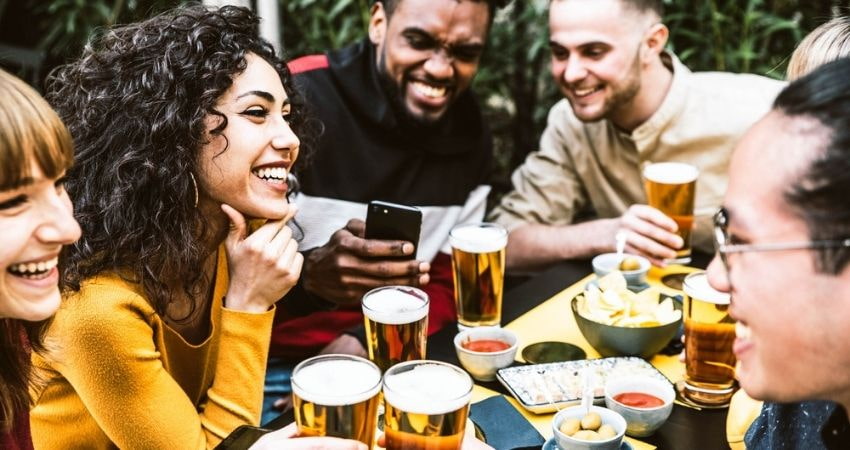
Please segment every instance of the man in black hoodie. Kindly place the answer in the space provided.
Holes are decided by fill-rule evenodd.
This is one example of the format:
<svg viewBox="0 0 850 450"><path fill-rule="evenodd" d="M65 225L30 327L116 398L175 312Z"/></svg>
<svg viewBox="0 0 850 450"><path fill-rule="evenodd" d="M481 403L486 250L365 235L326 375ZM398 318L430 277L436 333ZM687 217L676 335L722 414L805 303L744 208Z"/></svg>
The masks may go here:
<svg viewBox="0 0 850 450"><path fill-rule="evenodd" d="M323 126L310 162L301 167L298 222L304 233L300 250L306 252L301 284L282 302L273 334L267 389L267 403L288 390L288 374L293 364L317 353L344 353L365 355L360 301L364 293L375 287L400 284L423 288L430 296L429 334L455 320L448 231L458 223L483 221L492 156L492 139L477 102L469 87L477 71L494 13L505 0L382 0L372 5L368 38L340 50L300 58L289 63L307 107ZM417 206L424 212L420 243L364 239L366 206L372 199Z"/></svg>

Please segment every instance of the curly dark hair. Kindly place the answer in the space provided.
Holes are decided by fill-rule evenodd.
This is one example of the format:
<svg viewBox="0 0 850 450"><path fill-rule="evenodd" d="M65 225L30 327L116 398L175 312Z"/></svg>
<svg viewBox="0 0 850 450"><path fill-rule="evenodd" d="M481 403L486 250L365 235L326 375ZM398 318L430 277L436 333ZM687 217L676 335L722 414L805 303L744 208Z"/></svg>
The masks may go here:
<svg viewBox="0 0 850 450"><path fill-rule="evenodd" d="M276 69L293 106L290 124L298 135L304 122L300 99L294 90L290 72L271 45L258 36L259 18L248 9L228 5L216 10L193 4L179 7L144 21L104 30L88 42L79 60L56 69L47 80L47 98L68 126L77 148L75 164L68 176L67 188L75 204L75 215L83 229L83 238L61 254L62 289L78 291L84 280L104 272L115 272L142 287L155 310L163 317L178 285L189 296L197 299L204 258L203 240L211 233L209 224L196 208L196 189L192 174L197 173L199 151L206 142L204 118L211 114L222 120L211 133L219 136L229 123L224 115L214 109L217 101L232 84L234 77L246 69L245 54L254 53Z"/></svg>

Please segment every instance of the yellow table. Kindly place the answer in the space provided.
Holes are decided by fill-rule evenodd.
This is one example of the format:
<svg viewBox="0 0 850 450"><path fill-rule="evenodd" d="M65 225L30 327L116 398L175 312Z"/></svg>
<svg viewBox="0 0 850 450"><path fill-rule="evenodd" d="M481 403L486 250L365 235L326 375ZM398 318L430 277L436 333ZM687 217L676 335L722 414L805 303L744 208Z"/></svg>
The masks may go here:
<svg viewBox="0 0 850 450"><path fill-rule="evenodd" d="M543 341L559 341L568 342L578 346L586 352L588 358L600 358L599 354L585 339L578 328L570 308L570 300L584 290L584 286L596 276L591 274L552 297L505 326L518 335L520 342L519 356L524 346ZM684 377L684 364L680 362L677 356L657 355L649 362L672 381L676 382ZM665 294L676 295L682 293L661 284L661 277L674 273L687 273L700 270L689 267L675 265L664 268L653 267L648 273L647 280L651 285L658 286ZM552 438L551 423L553 414L535 414L526 410L512 397L507 398L546 439ZM476 385L473 395L473 403L499 393ZM627 437L626 439L637 449L651 449L655 446Z"/></svg>

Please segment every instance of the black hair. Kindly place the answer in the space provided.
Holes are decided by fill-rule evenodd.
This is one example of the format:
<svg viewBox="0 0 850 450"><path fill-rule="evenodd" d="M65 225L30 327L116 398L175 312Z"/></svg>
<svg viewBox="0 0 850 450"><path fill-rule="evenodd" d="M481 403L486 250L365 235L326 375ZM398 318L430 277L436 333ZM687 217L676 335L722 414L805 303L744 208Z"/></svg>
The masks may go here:
<svg viewBox="0 0 850 450"><path fill-rule="evenodd" d="M824 65L787 86L775 100L774 109L790 119L812 119L822 126L823 134L821 141L823 146L804 171L784 192L785 199L806 223L811 240L842 240L850 237L850 146L850 59L844 58ZM827 248L816 252L816 269L822 273L839 274L850 261L850 248Z"/></svg>
<svg viewBox="0 0 850 450"><path fill-rule="evenodd" d="M84 233L76 245L65 247L60 262L62 288L79 291L82 281L104 272L115 272L142 286L151 304L160 315L167 316L166 307L182 290L193 299L204 294L195 292L203 276L204 240L211 228L196 208L196 186L192 175L198 172L198 155L207 138L204 118L214 114L222 121L210 134L219 136L229 123L224 115L214 109L217 102L247 65L245 54L252 53L269 63L276 70L293 105L290 124L298 135L304 122L300 99L293 88L290 72L271 45L258 36L259 17L248 9L228 5L216 10L190 3L144 21L104 30L87 44L79 60L59 68L48 79L47 96L69 128L77 149L75 165L68 173L67 188L75 204L75 213Z"/></svg>
<svg viewBox="0 0 850 450"><path fill-rule="evenodd" d="M465 0L468 1L483 2L487 4L489 13L489 18L488 23L492 23L496 10L505 6L511 0ZM374 3L382 3L388 21L397 7L403 0L375 0ZM526 0L519 0L524 1Z"/></svg>

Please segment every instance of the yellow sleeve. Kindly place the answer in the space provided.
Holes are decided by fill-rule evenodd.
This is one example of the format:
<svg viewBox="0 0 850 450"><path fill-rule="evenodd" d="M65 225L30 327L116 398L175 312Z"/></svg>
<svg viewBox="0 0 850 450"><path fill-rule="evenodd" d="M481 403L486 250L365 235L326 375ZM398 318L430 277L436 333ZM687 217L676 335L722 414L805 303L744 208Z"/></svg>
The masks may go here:
<svg viewBox="0 0 850 450"><path fill-rule="evenodd" d="M236 427L243 424L255 425L259 422L265 366L274 311L251 314L222 309L220 324L219 348L212 348L215 366L207 368L206 373L214 378L205 403L196 407L163 365L160 352L155 343L154 328L159 319L144 299L131 291L108 285L88 286L85 295L68 299L51 326L49 336L58 346L50 365L66 379L74 391L66 395L51 393L49 384L34 410L33 437L37 448L68 448L82 445L90 437L96 441L98 436L80 436L78 426L49 421L51 408L85 408L81 411L57 411L59 417L80 417L82 423L89 413L107 438L118 448L148 448L195 449L212 448ZM47 408L39 414L38 408Z"/></svg>

